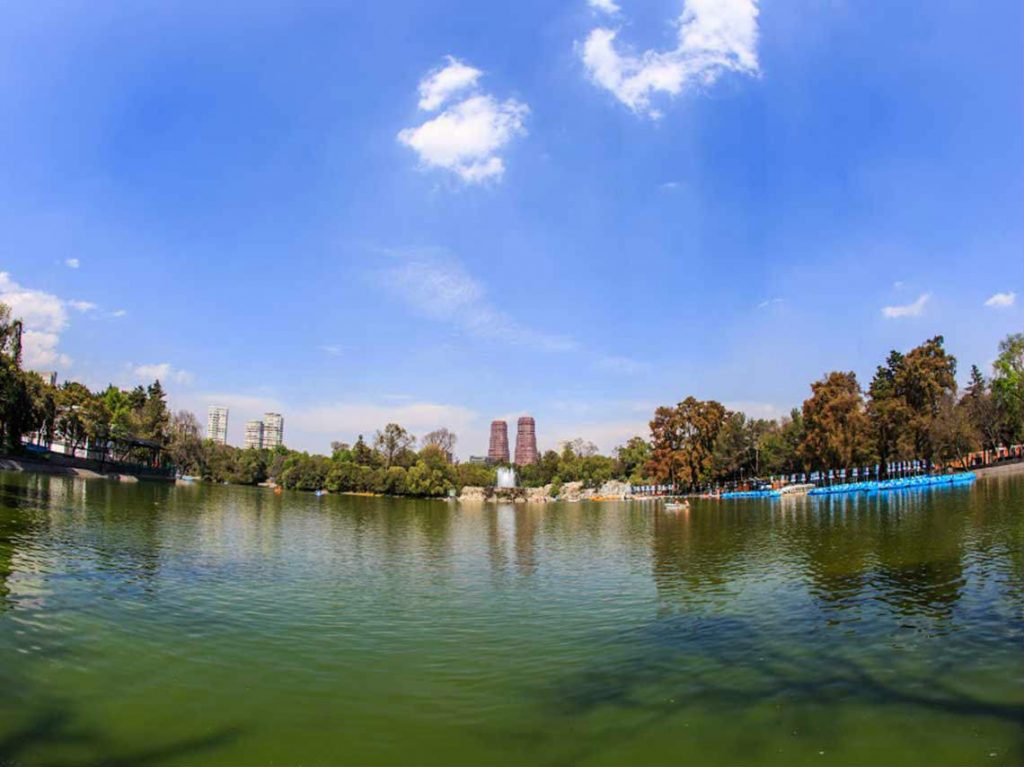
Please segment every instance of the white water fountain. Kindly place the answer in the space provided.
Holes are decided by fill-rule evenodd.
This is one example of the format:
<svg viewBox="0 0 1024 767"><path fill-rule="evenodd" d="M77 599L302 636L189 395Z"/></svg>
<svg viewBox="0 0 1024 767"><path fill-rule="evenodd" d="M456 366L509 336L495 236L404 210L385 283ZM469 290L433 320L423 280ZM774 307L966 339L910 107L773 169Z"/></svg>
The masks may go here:
<svg viewBox="0 0 1024 767"><path fill-rule="evenodd" d="M502 489L511 489L516 487L517 483L517 479L515 471L513 468L497 468L497 488Z"/></svg>

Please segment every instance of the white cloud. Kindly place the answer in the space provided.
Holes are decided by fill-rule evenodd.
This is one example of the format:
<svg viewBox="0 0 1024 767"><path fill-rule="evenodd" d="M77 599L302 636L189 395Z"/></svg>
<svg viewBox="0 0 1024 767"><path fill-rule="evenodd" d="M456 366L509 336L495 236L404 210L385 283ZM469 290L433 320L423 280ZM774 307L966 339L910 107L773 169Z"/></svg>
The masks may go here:
<svg viewBox="0 0 1024 767"><path fill-rule="evenodd" d="M163 383L171 382L183 385L190 384L193 380L193 375L186 370L176 369L169 363L160 363L139 365L132 368L133 375L140 380L147 381L159 380Z"/></svg>
<svg viewBox="0 0 1024 767"><path fill-rule="evenodd" d="M525 135L525 120L530 111L527 105L514 99L498 100L490 94L477 92L476 87L481 72L449 56L447 66L432 72L420 84L420 109L433 111L445 104L456 94L469 93L436 116L417 126L403 129L397 135L398 141L416 152L423 166L443 169L454 173L468 184L500 179L506 169L500 153L515 137Z"/></svg>
<svg viewBox="0 0 1024 767"><path fill-rule="evenodd" d="M114 311L111 316L115 318L122 318L127 315L127 311L123 309L119 309Z"/></svg>
<svg viewBox="0 0 1024 767"><path fill-rule="evenodd" d="M883 307L882 314L885 318L892 319L908 317L916 317L922 315L925 307L930 298L930 294L921 294L914 302L909 304Z"/></svg>
<svg viewBox="0 0 1024 767"><path fill-rule="evenodd" d="M432 319L452 324L471 336L502 341L512 344L536 348L547 351L566 351L576 349L577 345L572 339L535 330L519 323L491 305L481 284L455 261L439 259L428 254L419 254L382 273L382 284L418 312Z"/></svg>
<svg viewBox="0 0 1024 767"><path fill-rule="evenodd" d="M0 271L0 302L7 304L11 309L12 317L23 321L23 361L26 368L35 369L57 366L68 367L72 359L58 350L59 335L68 325L67 311L64 302L56 296L42 291L27 289L14 282L8 273Z"/></svg>
<svg viewBox="0 0 1024 767"><path fill-rule="evenodd" d="M1011 307L1015 304L1016 296L1015 292L1005 292L995 294L985 301L985 306L992 308L1007 308Z"/></svg>
<svg viewBox="0 0 1024 767"><path fill-rule="evenodd" d="M67 302L67 305L79 312L86 313L96 309L97 305L91 302L78 300L72 300Z"/></svg>
<svg viewBox="0 0 1024 767"><path fill-rule="evenodd" d="M777 297L763 300L757 306L758 310L762 310L770 308L774 306L780 306L786 303L784 299Z"/></svg>
<svg viewBox="0 0 1024 767"><path fill-rule="evenodd" d="M330 356L340 356L343 350L341 346L337 345L327 344L329 345L321 345L319 348L321 351Z"/></svg>
<svg viewBox="0 0 1024 767"><path fill-rule="evenodd" d="M448 64L429 73L420 83L419 88L420 100L418 105L421 110L433 111L439 108L452 96L475 86L483 72L465 64L450 55L446 57Z"/></svg>
<svg viewBox="0 0 1024 767"><path fill-rule="evenodd" d="M55 367L69 367L72 363L71 357L58 351L59 337L57 333L29 330L25 330L22 337L23 347L23 365L29 369L39 369Z"/></svg>
<svg viewBox="0 0 1024 767"><path fill-rule="evenodd" d="M619 12L620 8L614 0L588 0L588 4L593 10L609 14L615 14Z"/></svg>
<svg viewBox="0 0 1024 767"><path fill-rule="evenodd" d="M70 268L74 269L78 269L80 265L80 262L78 258L69 258L65 260L65 264Z"/></svg>
<svg viewBox="0 0 1024 767"><path fill-rule="evenodd" d="M686 0L678 23L678 42L674 49L663 52L647 50L637 55L619 52L615 45L618 30L601 27L592 30L582 47L581 54L585 66L594 83L606 89L634 112L657 118L661 113L650 105L651 97L659 92L674 97L688 87L712 85L724 72L737 72L754 76L760 71L757 57L758 15L757 0Z"/></svg>

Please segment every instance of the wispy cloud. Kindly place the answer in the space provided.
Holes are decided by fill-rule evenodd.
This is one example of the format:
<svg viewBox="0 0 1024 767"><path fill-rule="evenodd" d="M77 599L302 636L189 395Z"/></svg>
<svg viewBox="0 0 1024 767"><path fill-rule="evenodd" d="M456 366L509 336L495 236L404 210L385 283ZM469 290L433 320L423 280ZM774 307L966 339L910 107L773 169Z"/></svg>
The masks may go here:
<svg viewBox="0 0 1024 767"><path fill-rule="evenodd" d="M98 308L96 304L88 301L74 300L67 302L67 305L79 312L85 313L93 311Z"/></svg>
<svg viewBox="0 0 1024 767"><path fill-rule="evenodd" d="M593 82L612 93L618 100L636 113L658 118L661 113L651 105L651 97L659 93L674 97L689 87L710 86L724 73L731 71L755 76L759 71L757 52L758 26L758 0L686 0L678 23L677 47L668 51L647 50L639 54L622 53L615 47L619 30L603 27L593 29L581 49L582 60Z"/></svg>
<svg viewBox="0 0 1024 767"><path fill-rule="evenodd" d="M127 315L127 311L123 309L119 309L112 312L111 316L115 318L122 318Z"/></svg>
<svg viewBox="0 0 1024 767"><path fill-rule="evenodd" d="M337 357L341 355L343 351L343 347L338 345L326 344L319 347L320 350L329 356Z"/></svg>
<svg viewBox="0 0 1024 767"><path fill-rule="evenodd" d="M930 294L925 293L919 296L914 302L904 305L887 306L882 308L881 312L885 318L892 319L921 316L927 303L930 299Z"/></svg>
<svg viewBox="0 0 1024 767"><path fill-rule="evenodd" d="M430 253L419 252L406 256L399 256L402 262L380 273L381 284L420 314L434 320L451 324L473 337L497 340L516 345L556 352L577 349L576 342L565 336L546 333L522 324L494 306L488 297L485 288L456 261Z"/></svg>
<svg viewBox="0 0 1024 767"><path fill-rule="evenodd" d="M174 368L170 363L143 364L131 367L134 378L144 382L159 380L164 383L169 382L185 385L192 383L194 376L188 371Z"/></svg>
<svg viewBox="0 0 1024 767"><path fill-rule="evenodd" d="M454 101L436 116L416 126L403 129L396 135L399 142L415 151L424 166L450 171L468 184L499 180L505 172L504 160L500 153L513 139L526 133L525 121L530 109L527 105L514 99L499 100L476 89L481 72L448 55L446 65L429 73L419 84L419 109L432 112Z"/></svg>
<svg viewBox="0 0 1024 767"><path fill-rule="evenodd" d="M650 369L650 364L624 356L610 355L597 355L594 364L597 369L610 372L627 375L633 375L645 372Z"/></svg>
<svg viewBox="0 0 1024 767"><path fill-rule="evenodd" d="M742 413L749 418L760 419L775 419L783 415L786 411L775 404L755 401L733 401L723 403L725 407L729 410Z"/></svg>
<svg viewBox="0 0 1024 767"><path fill-rule="evenodd" d="M466 428L477 419L477 413L464 407L447 404L426 402L414 402L389 405L360 402L341 402L310 407L292 411L290 421L295 427L310 433L330 435L334 434L347 435L371 433L389 423L399 423L416 434L443 426L459 431Z"/></svg>
<svg viewBox="0 0 1024 767"><path fill-rule="evenodd" d="M985 301L985 306L991 308L1007 308L1011 307L1015 304L1016 296L1015 292L1001 292L993 295Z"/></svg>
<svg viewBox="0 0 1024 767"><path fill-rule="evenodd" d="M761 301L757 306L758 310L762 310L783 305L786 301L782 298L778 297L773 297Z"/></svg>
<svg viewBox="0 0 1024 767"><path fill-rule="evenodd" d="M67 267L74 269L78 269L80 266L80 260L77 258L69 258L64 261Z"/></svg>
<svg viewBox="0 0 1024 767"><path fill-rule="evenodd" d="M577 438L594 443L603 452L607 454L633 437L640 436L646 439L650 436L649 419L616 420L562 424L556 423L544 427L541 449L552 449Z"/></svg>

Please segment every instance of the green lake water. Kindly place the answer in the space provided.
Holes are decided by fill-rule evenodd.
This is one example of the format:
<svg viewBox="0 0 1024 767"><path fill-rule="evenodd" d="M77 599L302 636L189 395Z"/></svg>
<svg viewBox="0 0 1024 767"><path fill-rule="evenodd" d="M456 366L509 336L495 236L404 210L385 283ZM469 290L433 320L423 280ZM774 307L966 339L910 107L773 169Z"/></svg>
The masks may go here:
<svg viewBox="0 0 1024 767"><path fill-rule="evenodd" d="M1021 765L1024 761L1024 477L983 479L968 487L856 497L694 503L690 512L670 513L649 504L589 503L532 507L303 495L214 486L130 485L35 475L0 474L0 764L95 765L478 765Z"/></svg>

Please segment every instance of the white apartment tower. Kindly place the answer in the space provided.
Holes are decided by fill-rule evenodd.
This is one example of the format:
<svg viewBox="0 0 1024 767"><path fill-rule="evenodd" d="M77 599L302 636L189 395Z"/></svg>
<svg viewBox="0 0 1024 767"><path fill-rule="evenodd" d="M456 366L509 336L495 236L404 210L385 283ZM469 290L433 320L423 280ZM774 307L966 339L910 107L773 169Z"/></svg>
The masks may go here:
<svg viewBox="0 0 1024 767"><path fill-rule="evenodd" d="M265 449L273 449L283 445L283 417L277 413L265 413L263 421L262 438L262 447Z"/></svg>
<svg viewBox="0 0 1024 767"><path fill-rule="evenodd" d="M246 423L245 432L245 440L244 444L246 449L260 449L263 447L264 431L264 422L257 420L251 420Z"/></svg>
<svg viewBox="0 0 1024 767"><path fill-rule="evenodd" d="M208 410L208 420L207 437L214 442L223 445L227 443L228 418L229 412L228 408L223 406L210 406Z"/></svg>

